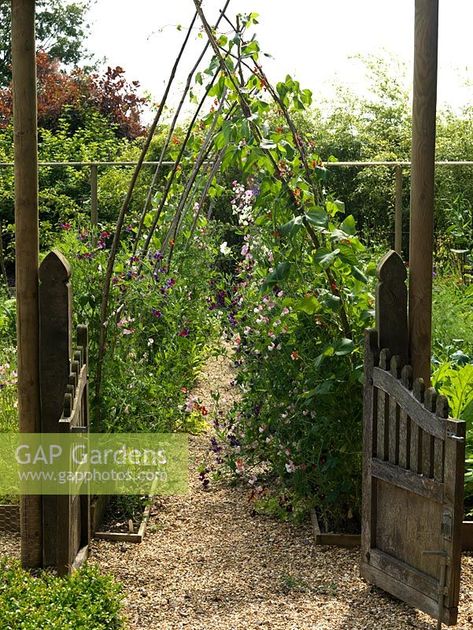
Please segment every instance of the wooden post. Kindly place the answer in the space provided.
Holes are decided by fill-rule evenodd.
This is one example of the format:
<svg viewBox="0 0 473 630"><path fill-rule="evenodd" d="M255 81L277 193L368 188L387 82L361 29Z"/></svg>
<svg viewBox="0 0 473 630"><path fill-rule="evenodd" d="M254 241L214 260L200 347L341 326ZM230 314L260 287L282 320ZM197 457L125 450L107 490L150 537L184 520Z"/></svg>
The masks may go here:
<svg viewBox="0 0 473 630"><path fill-rule="evenodd" d="M402 194L403 180L402 167L398 165L395 168L395 244L394 249L402 258L402 229L403 225L402 218Z"/></svg>
<svg viewBox="0 0 473 630"><path fill-rule="evenodd" d="M96 231L98 223L98 168L96 164L92 164L90 168L90 178L91 200L91 224L93 232L93 236L94 242L96 239Z"/></svg>
<svg viewBox="0 0 473 630"><path fill-rule="evenodd" d="M40 283L40 373L41 395L41 421L43 433L56 433L60 432L59 423L64 407L64 398L68 383L72 353L72 300L70 280L71 270L68 262L59 251L51 251L41 264L39 273ZM44 496L43 501L43 565L56 567L59 532L57 520L57 508L58 496Z"/></svg>
<svg viewBox="0 0 473 630"><path fill-rule="evenodd" d="M32 433L40 431L39 345L38 277L39 236L38 215L38 179L35 28L35 2L31 0L12 0L12 51L15 169L16 276L18 379L18 406L20 431ZM23 496L21 504L21 552L23 567L41 567L42 554L41 496Z"/></svg>
<svg viewBox="0 0 473 630"><path fill-rule="evenodd" d="M410 243L409 263L410 267L409 300L410 358L414 373L414 378L422 377L427 385L430 381L431 343L433 231L435 156L437 78L438 38L438 16L439 0L415 0L415 42L413 120Z"/></svg>

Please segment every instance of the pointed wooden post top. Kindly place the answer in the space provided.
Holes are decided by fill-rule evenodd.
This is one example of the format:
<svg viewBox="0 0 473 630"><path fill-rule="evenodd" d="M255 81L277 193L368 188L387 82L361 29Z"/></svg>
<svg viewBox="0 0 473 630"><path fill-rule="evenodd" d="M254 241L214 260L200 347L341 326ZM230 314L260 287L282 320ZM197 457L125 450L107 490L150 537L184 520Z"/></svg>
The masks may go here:
<svg viewBox="0 0 473 630"><path fill-rule="evenodd" d="M392 354L400 357L403 364L408 363L408 335L407 312L407 288L406 283L407 273L405 265L401 257L392 250L383 256L378 266L377 275L379 280L376 292L376 328L378 332L378 348L389 348Z"/></svg>
<svg viewBox="0 0 473 630"><path fill-rule="evenodd" d="M39 277L41 282L47 281L59 282L61 281L66 282L71 278L71 268L69 263L63 254L57 250L52 250L43 260L40 266Z"/></svg>

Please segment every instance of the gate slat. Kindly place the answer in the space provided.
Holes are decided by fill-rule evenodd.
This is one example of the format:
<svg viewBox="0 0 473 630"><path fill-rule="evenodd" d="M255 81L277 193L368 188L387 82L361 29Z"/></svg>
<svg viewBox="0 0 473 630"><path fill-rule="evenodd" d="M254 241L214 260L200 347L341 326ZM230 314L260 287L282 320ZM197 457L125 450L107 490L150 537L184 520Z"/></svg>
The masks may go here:
<svg viewBox="0 0 473 630"><path fill-rule="evenodd" d="M398 487L408 490L426 498L430 498L438 503L442 503L444 499L444 484L438 482L434 480L415 473L409 470L405 470L389 462L382 461L373 457L372 464L372 475L377 478L390 483Z"/></svg>
<svg viewBox="0 0 473 630"><path fill-rule="evenodd" d="M422 379L412 380L412 369L408 364L401 369L401 361L395 356L389 361L389 351L380 349L388 347L397 355L407 356L397 349L403 344L407 312L401 312L406 298L405 269L400 257L391 253L384 257L378 273L379 281L376 308L378 335L373 331L366 331L365 362L363 452L362 550L361 574L370 582L448 625L454 625L457 619L459 597L465 442L465 423L449 419L447 402L430 387L426 392Z"/></svg>

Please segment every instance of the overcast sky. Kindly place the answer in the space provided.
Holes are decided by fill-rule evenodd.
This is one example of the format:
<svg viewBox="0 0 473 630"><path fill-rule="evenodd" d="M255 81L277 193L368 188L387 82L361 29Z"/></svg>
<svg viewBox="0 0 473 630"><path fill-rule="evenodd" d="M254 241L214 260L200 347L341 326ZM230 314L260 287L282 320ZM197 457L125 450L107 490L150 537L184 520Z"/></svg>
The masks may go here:
<svg viewBox="0 0 473 630"><path fill-rule="evenodd" d="M412 75L412 67L415 0L231 0L229 14L252 11L261 14L257 36L264 50L274 56L274 61L264 62L271 79L277 80L289 73L314 92L316 101L330 93L330 86L337 81L361 92L366 89L362 64L352 57L358 54L393 54L407 64L409 82ZM97 0L90 16L92 31L89 43L90 50L98 56L107 58L109 64L125 67L129 78L139 80L143 89L159 99L184 35L176 29L177 25L188 25L193 15L193 0ZM473 58L472 32L473 20L473 0L440 0L439 75L439 102L456 108L472 100ZM187 76L193 60L202 46L202 40L195 39L183 64L176 86ZM213 23L224 0L204 0L203 7Z"/></svg>

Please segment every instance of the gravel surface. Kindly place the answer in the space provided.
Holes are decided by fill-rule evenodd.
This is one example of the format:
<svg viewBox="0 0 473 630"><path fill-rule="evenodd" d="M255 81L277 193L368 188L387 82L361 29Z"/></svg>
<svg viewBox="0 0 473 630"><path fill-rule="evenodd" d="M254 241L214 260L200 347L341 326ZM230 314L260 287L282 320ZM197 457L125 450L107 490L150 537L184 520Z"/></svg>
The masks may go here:
<svg viewBox="0 0 473 630"><path fill-rule="evenodd" d="M295 526L262 516L253 516L247 490L212 483L206 491L198 478L197 468L207 456L209 443L208 435L190 438L190 492L187 496L159 499L159 509L154 510L144 542L139 545L94 541L91 559L116 576L124 585L126 614L129 630L215 629L354 630L358 629L397 630L416 628L434 630L437 626L432 620L369 585L358 576L359 551L315 546L310 526ZM212 409L210 391L219 389L221 397L220 408L228 407L234 398L234 388L229 385L234 376L228 359L210 359L199 385L193 393ZM460 630L473 630L473 555L463 557L463 575L459 625Z"/></svg>

